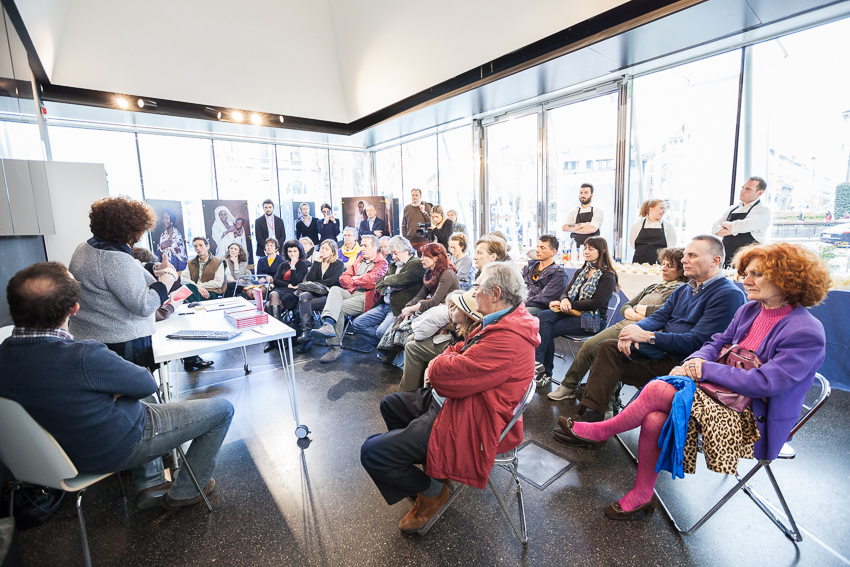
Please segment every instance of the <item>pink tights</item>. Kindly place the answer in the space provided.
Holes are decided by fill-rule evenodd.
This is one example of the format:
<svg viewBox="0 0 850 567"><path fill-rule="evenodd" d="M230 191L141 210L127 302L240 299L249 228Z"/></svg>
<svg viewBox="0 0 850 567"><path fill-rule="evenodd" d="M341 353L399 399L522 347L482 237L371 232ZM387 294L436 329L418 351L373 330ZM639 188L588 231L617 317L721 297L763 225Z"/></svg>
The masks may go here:
<svg viewBox="0 0 850 567"><path fill-rule="evenodd" d="M645 386L636 400L627 406L625 410L612 419L606 421L593 423L580 422L574 424L573 431L576 435L594 441L599 441L607 439L618 433L641 427L638 451L638 470L634 488L618 501L623 511L630 511L650 501L652 497L657 475L655 469L659 454L658 439L671 409L672 400L676 391L674 386L661 380L654 380Z"/></svg>

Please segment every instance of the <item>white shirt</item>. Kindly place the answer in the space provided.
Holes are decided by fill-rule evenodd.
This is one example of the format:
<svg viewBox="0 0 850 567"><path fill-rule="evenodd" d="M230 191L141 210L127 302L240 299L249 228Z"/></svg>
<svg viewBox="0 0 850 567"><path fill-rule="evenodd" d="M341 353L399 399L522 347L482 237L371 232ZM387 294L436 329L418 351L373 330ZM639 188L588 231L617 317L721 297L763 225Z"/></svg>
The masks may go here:
<svg viewBox="0 0 850 567"><path fill-rule="evenodd" d="M729 229L732 235L749 232L754 239L760 243L767 242L769 235L769 230L772 218L772 213L769 207L763 202L759 202L758 206L754 205L760 200L758 199L747 205L745 205L741 202L726 209L722 216L713 225L712 230L712 234L716 234L724 227ZM741 220L731 221L726 220L731 212L742 213L749 211L747 217Z"/></svg>
<svg viewBox="0 0 850 567"><path fill-rule="evenodd" d="M567 216L566 224L576 224L576 218L579 213L589 213L593 209L593 215L590 223L594 228L598 229L600 228L604 218L603 212L600 207L594 206L592 204L587 206L581 206L569 212Z"/></svg>
<svg viewBox="0 0 850 567"><path fill-rule="evenodd" d="M662 219L658 221L651 221L645 217L640 217L638 221L631 227L629 238L632 248L634 248L636 239L643 227L651 229L663 228L668 248L675 247L677 242L677 235L675 229L671 223L667 222ZM645 219L645 225L643 224Z"/></svg>
<svg viewBox="0 0 850 567"><path fill-rule="evenodd" d="M264 214L264 219L267 225L269 236L269 238L276 238L275 230L274 225L275 225L274 220L274 215L270 216Z"/></svg>

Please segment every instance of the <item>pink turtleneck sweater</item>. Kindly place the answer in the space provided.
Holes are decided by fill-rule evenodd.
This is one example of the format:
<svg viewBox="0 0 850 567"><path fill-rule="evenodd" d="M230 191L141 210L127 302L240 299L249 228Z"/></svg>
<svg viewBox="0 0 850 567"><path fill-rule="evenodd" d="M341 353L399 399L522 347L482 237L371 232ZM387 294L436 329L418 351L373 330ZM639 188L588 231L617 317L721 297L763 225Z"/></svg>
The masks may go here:
<svg viewBox="0 0 850 567"><path fill-rule="evenodd" d="M763 307L757 316L748 332L740 344L742 348L753 351L756 351L763 340L775 325L785 316L794 309L790 304L782 307L773 309L767 309Z"/></svg>

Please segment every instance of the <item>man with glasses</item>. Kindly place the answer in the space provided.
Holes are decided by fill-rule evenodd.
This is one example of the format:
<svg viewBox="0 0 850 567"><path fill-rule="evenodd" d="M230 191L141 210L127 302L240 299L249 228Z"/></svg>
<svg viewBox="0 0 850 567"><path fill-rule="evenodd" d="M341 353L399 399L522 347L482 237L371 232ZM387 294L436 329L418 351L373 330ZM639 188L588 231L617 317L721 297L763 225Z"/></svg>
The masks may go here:
<svg viewBox="0 0 850 567"><path fill-rule="evenodd" d="M754 243L765 243L768 237L772 216L772 212L766 203L761 203L760 199L766 188L766 182L762 177L749 177L747 182L742 186L739 195L739 203L728 208L712 227L712 234L722 238L725 251L725 267L730 267L735 254L741 248Z"/></svg>
<svg viewBox="0 0 850 567"><path fill-rule="evenodd" d="M391 254L392 260L385 275L379 279L375 286L375 290L380 296L371 309L354 319L352 326L357 333L376 346L386 331L408 302L412 300L421 289L425 272L422 262L417 258L410 242L405 237L395 236L388 239L387 247Z"/></svg>
<svg viewBox="0 0 850 567"><path fill-rule="evenodd" d="M475 293L478 310L484 316L480 324L465 341L450 346L430 363L425 375L426 387L412 391L397 392L384 397L379 407L389 432L370 436L361 447L361 462L388 504L392 505L409 496L416 496L416 502L398 526L403 533L413 533L421 529L448 502L452 480L482 489L486 486L496 455L518 447L523 439L521 418L500 442L500 436L526 393L534 374L534 351L539 342L538 321L527 312L523 303L527 294L519 269L512 262L495 262L484 266ZM426 463L424 472L416 463Z"/></svg>

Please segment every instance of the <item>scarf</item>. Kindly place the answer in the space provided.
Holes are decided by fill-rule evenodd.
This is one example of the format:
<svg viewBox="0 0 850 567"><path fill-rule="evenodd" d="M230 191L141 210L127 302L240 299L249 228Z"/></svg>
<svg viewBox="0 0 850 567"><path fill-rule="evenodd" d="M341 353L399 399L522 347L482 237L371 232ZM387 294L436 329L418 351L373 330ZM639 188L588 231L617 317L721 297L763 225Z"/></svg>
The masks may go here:
<svg viewBox="0 0 850 567"><path fill-rule="evenodd" d="M595 265L587 262L575 279L567 294L568 299L572 302L577 299L582 300L590 299L595 292L602 273ZM595 274L588 276L588 275L591 269L595 269Z"/></svg>
<svg viewBox="0 0 850 567"><path fill-rule="evenodd" d="M349 260L346 260L346 264L351 260L355 259L359 253L360 253L361 249L359 244L355 243L353 247L349 250L346 249L344 245L339 248L340 253L345 256Z"/></svg>

